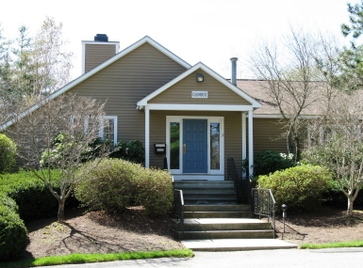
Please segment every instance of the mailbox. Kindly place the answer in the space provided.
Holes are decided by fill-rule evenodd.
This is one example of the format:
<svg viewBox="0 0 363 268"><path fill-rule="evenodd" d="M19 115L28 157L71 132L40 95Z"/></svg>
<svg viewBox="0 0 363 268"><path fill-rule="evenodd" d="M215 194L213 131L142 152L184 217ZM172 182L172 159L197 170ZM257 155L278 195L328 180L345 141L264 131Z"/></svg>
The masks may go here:
<svg viewBox="0 0 363 268"><path fill-rule="evenodd" d="M166 152L166 144L154 144L155 155L156 154L165 154Z"/></svg>

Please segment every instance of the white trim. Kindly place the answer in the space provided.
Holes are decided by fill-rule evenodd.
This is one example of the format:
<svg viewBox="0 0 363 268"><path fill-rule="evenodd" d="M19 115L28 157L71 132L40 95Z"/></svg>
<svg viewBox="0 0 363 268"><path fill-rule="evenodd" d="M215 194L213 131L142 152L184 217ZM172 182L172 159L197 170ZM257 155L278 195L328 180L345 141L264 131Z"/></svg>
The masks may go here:
<svg viewBox="0 0 363 268"><path fill-rule="evenodd" d="M145 168L149 168L150 166L150 111L149 109L145 109Z"/></svg>
<svg viewBox="0 0 363 268"><path fill-rule="evenodd" d="M199 62L191 68L167 83L144 98L137 103L137 107L141 108L146 106L150 100L157 96L189 75L196 71L200 69L214 78L222 84L231 90L242 98L249 102L254 109L262 107L260 103L259 103L253 98L243 91L236 86L235 86L221 76L205 65L203 63Z"/></svg>
<svg viewBox="0 0 363 268"><path fill-rule="evenodd" d="M197 176L200 180L201 176L208 177L209 175L221 177L224 180L224 164L225 158L224 151L225 153L224 132L224 117L216 116L166 116L166 143L167 151L166 156L168 160L168 169L171 174L174 175L193 176ZM207 174L200 174L196 175L190 174L183 174L183 138L183 119L203 119L207 120L207 144L208 142L207 163L208 167ZM210 123L213 123L216 122L220 124L220 169L216 170L210 168ZM179 158L179 169L170 169L170 122L178 122L180 129L180 137L179 141L180 145Z"/></svg>
<svg viewBox="0 0 363 268"><path fill-rule="evenodd" d="M254 160L254 156L253 149L254 151L253 140L253 118L252 111L249 111L248 114L248 148L249 146L248 151L249 171L249 175L253 175L253 167L254 163L253 158Z"/></svg>
<svg viewBox="0 0 363 268"><path fill-rule="evenodd" d="M241 115L242 134L242 160L246 158L247 156L247 132L246 117L246 113L242 112Z"/></svg>
<svg viewBox="0 0 363 268"><path fill-rule="evenodd" d="M253 110L253 107L248 105L228 105L208 104L148 104L146 107L151 110L167 110L188 111L249 111Z"/></svg>
<svg viewBox="0 0 363 268"><path fill-rule="evenodd" d="M242 161L247 158L247 130L246 117L246 113L242 112L241 114L242 136ZM244 176L247 174L243 174Z"/></svg>
<svg viewBox="0 0 363 268"><path fill-rule="evenodd" d="M118 131L118 117L116 116L104 116L105 119L111 119L113 120L114 128L114 134L113 132L114 138L114 145L116 145L118 141L117 139ZM99 131L99 137L103 139L104 139L104 134L103 132L104 130L102 126Z"/></svg>

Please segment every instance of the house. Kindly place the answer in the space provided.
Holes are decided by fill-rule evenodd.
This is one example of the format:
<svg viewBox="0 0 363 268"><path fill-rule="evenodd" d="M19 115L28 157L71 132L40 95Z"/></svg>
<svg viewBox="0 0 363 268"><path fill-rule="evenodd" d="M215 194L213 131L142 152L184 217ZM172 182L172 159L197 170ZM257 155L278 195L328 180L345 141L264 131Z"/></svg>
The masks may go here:
<svg viewBox="0 0 363 268"><path fill-rule="evenodd" d="M231 58L232 70L232 78L230 82L201 62L192 66L148 36L141 39L119 52L119 42L111 42L106 35L97 34L93 41L83 41L83 75L51 94L49 100L67 92L83 96L90 96L101 101L106 101L105 111L111 126L101 134L112 139L115 144L119 141L136 139L142 141L145 147L145 167L166 167L176 180L226 180L227 158L233 158L239 171L244 158L253 159L254 153L264 149L272 149L278 151L285 151L285 140L279 139L281 130L272 119L276 119L277 115L268 114L269 105L254 98L254 89L264 81L236 80L236 58ZM2 131L14 122L9 122L0 127ZM250 161L250 174L252 174L253 161ZM42 108L33 105L32 110Z"/></svg>

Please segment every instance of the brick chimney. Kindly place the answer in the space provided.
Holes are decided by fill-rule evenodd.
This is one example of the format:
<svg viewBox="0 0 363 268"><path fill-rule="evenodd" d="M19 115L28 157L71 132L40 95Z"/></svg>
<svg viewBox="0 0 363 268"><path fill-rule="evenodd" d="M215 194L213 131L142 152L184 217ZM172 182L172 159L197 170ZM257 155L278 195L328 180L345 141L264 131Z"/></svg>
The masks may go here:
<svg viewBox="0 0 363 268"><path fill-rule="evenodd" d="M105 34L97 34L92 41L82 41L82 74L83 74L89 71L115 55L119 50L119 46L120 46L118 41L108 41L108 36Z"/></svg>

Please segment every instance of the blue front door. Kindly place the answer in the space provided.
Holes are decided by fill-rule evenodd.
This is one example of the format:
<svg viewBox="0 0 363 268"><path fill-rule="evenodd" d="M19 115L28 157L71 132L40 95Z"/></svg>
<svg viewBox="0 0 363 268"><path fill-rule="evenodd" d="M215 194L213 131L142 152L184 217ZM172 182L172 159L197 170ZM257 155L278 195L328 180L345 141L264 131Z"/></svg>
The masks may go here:
<svg viewBox="0 0 363 268"><path fill-rule="evenodd" d="M207 142L207 120L199 119L184 119L183 122L183 173L207 173L208 168L207 165L207 155L208 151Z"/></svg>

